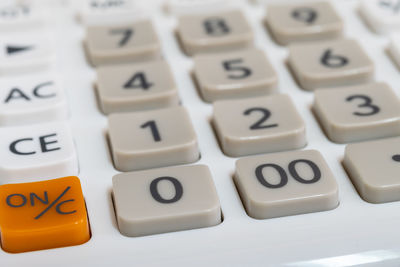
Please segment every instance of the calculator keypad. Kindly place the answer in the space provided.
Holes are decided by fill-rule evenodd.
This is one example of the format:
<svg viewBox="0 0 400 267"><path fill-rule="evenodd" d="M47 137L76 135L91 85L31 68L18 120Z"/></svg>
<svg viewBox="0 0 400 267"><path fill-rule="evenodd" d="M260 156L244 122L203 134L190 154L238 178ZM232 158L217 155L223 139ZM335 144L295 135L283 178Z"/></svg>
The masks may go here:
<svg viewBox="0 0 400 267"><path fill-rule="evenodd" d="M141 112L113 114L109 115L109 136L115 167L121 171L129 171L157 167L196 162L199 158L199 152L197 144L197 138L186 109L182 107L174 107L172 108Z"/></svg>
<svg viewBox="0 0 400 267"><path fill-rule="evenodd" d="M400 162L400 137L386 139L366 142L347 145L345 150L344 165L353 183L361 197L366 201L373 203L381 203L400 200L400 184L399 180Z"/></svg>
<svg viewBox="0 0 400 267"><path fill-rule="evenodd" d="M177 105L179 104L179 98L177 88L169 66L165 61L154 61L152 62L106 66L97 68L97 78L98 76L97 86L98 94L102 110L106 115L114 112L121 112L162 108Z"/></svg>
<svg viewBox="0 0 400 267"><path fill-rule="evenodd" d="M276 41L280 44L286 45L292 42L318 40L336 38L342 34L343 26L343 22L329 2L324 2L316 2L291 4L271 4L267 6L267 25Z"/></svg>
<svg viewBox="0 0 400 267"><path fill-rule="evenodd" d="M0 172L3 183L19 182L30 179L35 181L40 180L66 176L77 175L79 171L77 157L70 129L65 122L53 122L26 126L8 127L0 128L0 158L2 159L0 163Z"/></svg>
<svg viewBox="0 0 400 267"><path fill-rule="evenodd" d="M349 39L343 39L339 40L302 44L294 44L289 47L289 64L298 82L303 89L308 90L314 90L319 88L358 84L368 82L373 78L374 70L374 64L356 41Z"/></svg>
<svg viewBox="0 0 400 267"><path fill-rule="evenodd" d="M0 80L0 126L22 125L45 122L60 120L65 120L68 116L68 110L65 95L58 78L54 75L50 73L45 74L29 75L24 76L24 80L16 77Z"/></svg>
<svg viewBox="0 0 400 267"><path fill-rule="evenodd" d="M223 151L226 155L235 157L253 154L280 151L300 148L306 146L305 125L289 96L285 95L273 95L273 96L244 99L242 100L232 100L218 101L214 103L214 112L213 123Z"/></svg>
<svg viewBox="0 0 400 267"><path fill-rule="evenodd" d="M235 183L241 197L244 206L249 216L258 219L266 219L276 217L292 215L329 210L336 208L339 204L338 195L338 187L335 179L330 169L320 153L314 150L307 150L303 151L288 152L257 156L239 159L236 163L236 172L234 178Z"/></svg>
<svg viewBox="0 0 400 267"><path fill-rule="evenodd" d="M182 46L185 52L189 55L208 52L221 52L240 48L244 48L250 45L253 41L253 33L251 28L243 14L237 10L205 15L186 15L180 17L177 32Z"/></svg>
<svg viewBox="0 0 400 267"><path fill-rule="evenodd" d="M140 236L168 232L213 226L218 225L221 221L221 210L219 201L210 171L206 165L196 165L194 166L182 166L119 174L113 177L113 194L119 230L126 236Z"/></svg>
<svg viewBox="0 0 400 267"><path fill-rule="evenodd" d="M278 79L275 71L262 51L257 49L250 49L227 53L221 53L213 55L200 55L194 57L194 75L198 85L198 88L204 100L208 102L212 102L218 100L230 98L238 98L256 96L270 94L277 91L277 87Z"/></svg>
<svg viewBox="0 0 400 267"><path fill-rule="evenodd" d="M392 90L387 84L381 82L362 85L324 90L317 90L315 94L314 111L329 138L334 142L343 143L378 138L388 137L400 135L400 101Z"/></svg>
<svg viewBox="0 0 400 267"><path fill-rule="evenodd" d="M152 24L149 20L144 20L132 23L107 26L98 25L87 27L86 38L86 47L91 63L95 66L107 64L125 63L135 61L142 61L160 58L160 46L158 37Z"/></svg>

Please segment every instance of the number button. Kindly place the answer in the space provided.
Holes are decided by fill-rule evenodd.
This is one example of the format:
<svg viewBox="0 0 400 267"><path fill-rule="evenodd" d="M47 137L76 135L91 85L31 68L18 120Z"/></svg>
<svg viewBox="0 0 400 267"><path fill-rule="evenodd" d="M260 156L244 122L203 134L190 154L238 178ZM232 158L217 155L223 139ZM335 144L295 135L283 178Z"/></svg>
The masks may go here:
<svg viewBox="0 0 400 267"><path fill-rule="evenodd" d="M175 106L179 104L179 98L177 88L169 66L165 61L154 61L152 62L106 66L97 68L97 88L101 110L106 114L117 112L122 112L162 108L166 108L171 106Z"/></svg>
<svg viewBox="0 0 400 267"><path fill-rule="evenodd" d="M362 17L366 23L374 32L383 34L398 30L400 29L400 0L364 0L360 6L360 13Z"/></svg>
<svg viewBox="0 0 400 267"><path fill-rule="evenodd" d="M219 201L210 171L206 165L196 165L194 166L185 166L156 169L146 171L134 172L119 174L113 177L113 190L114 202L119 229L122 234L128 236L139 236L214 226L221 222L221 210Z"/></svg>
<svg viewBox="0 0 400 267"><path fill-rule="evenodd" d="M395 136L400 135L400 101L392 90L387 84L379 82L356 86L343 87L326 90L319 90L315 91L314 111L329 139L338 143L344 143L379 138Z"/></svg>
<svg viewBox="0 0 400 267"><path fill-rule="evenodd" d="M109 136L115 167L121 171L129 171L157 167L195 162L199 159L199 152L197 142L197 138L186 109L182 107L175 107L171 108L142 112L111 114L109 117Z"/></svg>
<svg viewBox="0 0 400 267"><path fill-rule="evenodd" d="M400 137L385 139L347 145L345 150L344 165L351 179L359 194L365 201L373 203L381 203L400 200L400 184L399 180L400 162Z"/></svg>
<svg viewBox="0 0 400 267"><path fill-rule="evenodd" d="M251 157L240 159L236 161L236 172L234 176L234 181L248 215L257 219L263 219L329 210L336 208L339 204L338 195L338 187L335 179L331 171L320 153L314 150L301 151L278 153Z"/></svg>
<svg viewBox="0 0 400 267"><path fill-rule="evenodd" d="M194 58L194 75L198 85L198 88L204 100L208 102L212 102L218 100L230 98L239 98L264 95L271 94L277 90L278 77L276 73L263 52L257 49L250 49L248 50L243 50L233 53L229 53L209 55L199 55Z"/></svg>
<svg viewBox="0 0 400 267"><path fill-rule="evenodd" d="M219 52L248 47L253 41L253 34L251 28L246 19L240 11L236 10L212 15L187 15L180 17L178 27L178 33L179 39L185 51L189 55L193 55L198 53L213 52Z"/></svg>
<svg viewBox="0 0 400 267"><path fill-rule="evenodd" d="M1 159L0 166L1 183L5 183L29 181L36 181L39 179L48 179L56 177L70 176L78 174L78 162L71 132L67 124L60 122L36 124L27 126L9 127L4 127L0 128L0 147L1 145L0 156Z"/></svg>
<svg viewBox="0 0 400 267"><path fill-rule="evenodd" d="M139 22L108 26L100 26L102 25L88 26L86 34L86 48L91 63L95 66L119 63L129 63L133 61L145 61L160 58L160 44L156 33L151 22L147 20L137 21Z"/></svg>
<svg viewBox="0 0 400 267"><path fill-rule="evenodd" d="M2 79L0 82L0 125L6 126L15 125L22 125L60 120L65 120L68 116L66 99L64 93L56 76L50 73L43 74L25 75L23 79L17 78Z"/></svg>
<svg viewBox="0 0 400 267"><path fill-rule="evenodd" d="M234 157L262 153L280 151L300 148L306 146L305 125L289 96L285 95L275 95L266 97L250 98L242 100L230 100L218 101L214 103L214 110L213 123L223 151L226 155Z"/></svg>
<svg viewBox="0 0 400 267"><path fill-rule="evenodd" d="M136 0L80 0L78 5L77 3L79 19L85 26L102 25L108 25L128 23L138 19L143 19L148 16L147 12L138 4Z"/></svg>
<svg viewBox="0 0 400 267"><path fill-rule="evenodd" d="M87 242L90 238L89 223L81 187L80 182L78 177L64 177L58 179L29 183L8 184L0 186L0 229L2 238L1 240L2 248L8 252L15 253L38 250L68 246L77 245Z"/></svg>
<svg viewBox="0 0 400 267"><path fill-rule="evenodd" d="M307 41L338 38L342 34L343 26L343 22L329 2L314 2L312 3L290 4L271 4L267 6L267 17L266 22L273 36L278 43L284 45L294 42L303 41Z"/></svg>
<svg viewBox="0 0 400 267"><path fill-rule="evenodd" d="M374 67L373 63L356 41L348 39L328 41L309 44L294 44L289 47L290 52L289 59L289 64L298 82L303 89L308 90L314 90L320 88L359 84L369 82L373 77L374 71Z"/></svg>

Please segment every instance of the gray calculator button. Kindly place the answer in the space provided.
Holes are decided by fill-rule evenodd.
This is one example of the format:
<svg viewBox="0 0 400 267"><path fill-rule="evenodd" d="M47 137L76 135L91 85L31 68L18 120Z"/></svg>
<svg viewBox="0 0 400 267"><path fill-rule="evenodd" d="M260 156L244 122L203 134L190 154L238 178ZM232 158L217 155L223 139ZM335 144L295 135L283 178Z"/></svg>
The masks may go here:
<svg viewBox="0 0 400 267"><path fill-rule="evenodd" d="M368 82L373 79L374 69L374 64L356 41L348 39L335 40L303 44L294 44L289 46L290 55L289 56L289 64L297 80L303 89L312 90L320 88L359 84Z"/></svg>
<svg viewBox="0 0 400 267"><path fill-rule="evenodd" d="M305 125L289 96L285 95L275 95L265 97L251 98L240 100L232 100L218 101L214 103L214 113L213 122L223 151L226 155L234 157L260 153L273 152L300 148L306 146Z"/></svg>
<svg viewBox="0 0 400 267"><path fill-rule="evenodd" d="M143 110L159 108L165 108L179 104L179 98L177 89L169 65L163 61L155 61L151 62L104 66L97 68L97 87L100 104L102 110L106 115L114 112L121 112Z"/></svg>
<svg viewBox="0 0 400 267"><path fill-rule="evenodd" d="M114 113L109 116L109 136L115 167L121 171L128 171L179 164L190 163L199 159L199 152L197 142L197 138L190 120L188 113L185 108L177 106L166 109L161 109L150 111L127 113Z"/></svg>
<svg viewBox="0 0 400 267"><path fill-rule="evenodd" d="M221 223L221 210L219 201L215 187L208 167L204 165L196 165L194 166L185 166L156 169L146 171L134 172L119 174L113 177L113 192L114 202L118 224L121 233L127 236L141 236L190 229L214 226Z"/></svg>
<svg viewBox="0 0 400 267"><path fill-rule="evenodd" d="M338 197L338 187L335 179L331 171L320 153L314 150L304 150L306 151L287 152L256 156L240 159L236 163L236 172L234 176L234 180L241 197L244 206L249 216L258 219L262 219L315 212L329 210L337 207L339 202Z"/></svg>
<svg viewBox="0 0 400 267"><path fill-rule="evenodd" d="M253 41L253 34L251 28L243 14L239 10L234 10L221 13L196 15L186 15L179 18L178 30L178 34L181 44L188 55L192 55L197 53L212 52L218 52L248 47Z"/></svg>
<svg viewBox="0 0 400 267"><path fill-rule="evenodd" d="M347 145L345 150L344 165L352 181L361 197L367 202L376 203L381 203L400 200L400 180L399 176L400 170L400 137L379 140L360 143Z"/></svg>
<svg viewBox="0 0 400 267"><path fill-rule="evenodd" d="M96 66L100 65L149 60L160 58L160 45L157 35L151 22L147 20L143 20L135 23L107 26L88 26L86 34L86 47L91 63Z"/></svg>
<svg viewBox="0 0 400 267"><path fill-rule="evenodd" d="M249 49L233 52L224 53L209 55L199 55L194 57L194 75L198 85L201 94L205 101L210 102L223 99L249 97L270 94L277 91L277 87L278 79L275 71L269 62L264 52L257 49Z"/></svg>
<svg viewBox="0 0 400 267"><path fill-rule="evenodd" d="M332 89L323 89L315 91L314 111L327 135L333 142L343 143L378 138L396 136L400 135L400 102L396 95L386 83L381 82L355 86L343 87Z"/></svg>
<svg viewBox="0 0 400 267"><path fill-rule="evenodd" d="M303 3L277 4L271 4L267 6L267 25L276 41L280 44L285 45L292 42L328 39L338 37L342 34L343 26L343 22L329 2L301 2Z"/></svg>

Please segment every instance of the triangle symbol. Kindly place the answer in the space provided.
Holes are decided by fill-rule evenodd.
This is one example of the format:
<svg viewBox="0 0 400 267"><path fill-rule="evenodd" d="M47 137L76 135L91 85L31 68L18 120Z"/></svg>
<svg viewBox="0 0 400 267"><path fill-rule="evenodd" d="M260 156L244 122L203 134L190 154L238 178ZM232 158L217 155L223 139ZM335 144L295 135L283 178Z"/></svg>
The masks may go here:
<svg viewBox="0 0 400 267"><path fill-rule="evenodd" d="M23 51L30 50L34 47L32 46L20 46L12 45L8 45L6 46L7 54L10 55Z"/></svg>

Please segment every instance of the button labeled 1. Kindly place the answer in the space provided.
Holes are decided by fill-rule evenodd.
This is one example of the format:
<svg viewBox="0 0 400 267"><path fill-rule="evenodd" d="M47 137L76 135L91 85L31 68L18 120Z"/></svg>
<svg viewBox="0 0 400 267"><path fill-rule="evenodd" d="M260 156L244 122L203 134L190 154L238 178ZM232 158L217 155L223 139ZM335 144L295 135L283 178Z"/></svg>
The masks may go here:
<svg viewBox="0 0 400 267"><path fill-rule="evenodd" d="M339 202L338 197L338 187L335 179L327 164L320 153L314 150L299 151L271 154L240 159L236 162L236 172L234 180L241 197L244 205L249 216L258 219L262 219L328 210L336 208Z"/></svg>
<svg viewBox="0 0 400 267"><path fill-rule="evenodd" d="M66 119L68 114L65 96L58 80L54 75L48 73L36 75L24 75L23 79L17 78L2 79L0 82L0 125L18 125L45 122Z"/></svg>
<svg viewBox="0 0 400 267"><path fill-rule="evenodd" d="M4 127L0 129L0 158L2 159L0 163L0 177L2 183L15 182L22 182L28 179L48 179L54 177L60 177L78 174L78 163L71 133L67 124L56 122L55 123L37 124L28 126L8 127Z"/></svg>
<svg viewBox="0 0 400 267"><path fill-rule="evenodd" d="M60 247L66 246L77 245L87 242L90 238L89 225L85 204L79 179L76 177L65 177L57 179L45 181L21 184L9 184L0 186L0 219L1 243L3 249L8 252L15 253Z"/></svg>

